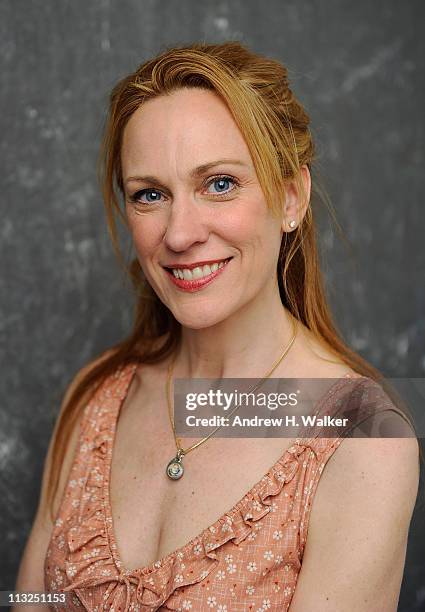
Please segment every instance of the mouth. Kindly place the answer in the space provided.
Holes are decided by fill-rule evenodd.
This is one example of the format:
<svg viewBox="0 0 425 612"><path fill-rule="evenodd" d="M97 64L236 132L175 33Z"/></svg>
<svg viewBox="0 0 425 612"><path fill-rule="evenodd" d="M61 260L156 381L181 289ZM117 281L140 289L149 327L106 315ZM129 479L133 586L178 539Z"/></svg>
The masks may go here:
<svg viewBox="0 0 425 612"><path fill-rule="evenodd" d="M196 264L180 268L163 267L168 277L174 285L186 291L196 291L213 281L218 276L223 272L230 261L234 257L230 257L222 260L217 260L211 263Z"/></svg>

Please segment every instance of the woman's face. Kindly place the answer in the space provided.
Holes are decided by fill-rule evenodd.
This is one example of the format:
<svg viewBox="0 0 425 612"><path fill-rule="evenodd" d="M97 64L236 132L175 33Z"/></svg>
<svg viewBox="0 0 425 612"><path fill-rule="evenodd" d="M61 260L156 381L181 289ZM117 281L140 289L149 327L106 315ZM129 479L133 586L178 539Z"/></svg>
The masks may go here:
<svg viewBox="0 0 425 612"><path fill-rule="evenodd" d="M277 289L276 268L282 234L282 224L268 209L246 144L228 108L218 95L210 91L191 88L148 101L132 115L124 130L121 157L128 223L139 262L148 281L158 296L182 325L195 329L209 327L222 321ZM183 266L196 264L195 281ZM207 261L218 262L209 269L202 264ZM217 264L230 258L228 262L216 271Z"/></svg>

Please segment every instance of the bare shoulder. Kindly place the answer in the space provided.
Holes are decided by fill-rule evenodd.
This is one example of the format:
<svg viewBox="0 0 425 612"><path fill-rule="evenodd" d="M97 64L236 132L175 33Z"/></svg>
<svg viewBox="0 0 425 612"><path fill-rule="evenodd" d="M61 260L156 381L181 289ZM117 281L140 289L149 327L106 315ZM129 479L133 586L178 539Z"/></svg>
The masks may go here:
<svg viewBox="0 0 425 612"><path fill-rule="evenodd" d="M361 612L376 610L396 611L404 567L409 527L417 496L419 479L419 446L416 438L348 438L343 440L325 465L312 506L302 567L290 611L297 612L307 609L314 609L318 612L347 611L355 609Z"/></svg>
<svg viewBox="0 0 425 612"><path fill-rule="evenodd" d="M356 375L353 369L344 362L339 355L332 352L331 347L327 347L321 339L316 337L305 325L299 322L298 327L298 341L294 346L294 361L298 364L297 369L302 372L301 376L317 378L337 378L346 376L347 374Z"/></svg>
<svg viewBox="0 0 425 612"><path fill-rule="evenodd" d="M338 499L342 501L341 494L341 486L345 495L350 497L351 501L358 494L364 503L366 493L371 495L371 503L375 497L377 489L396 499L399 495L403 494L405 501L414 502L416 498L419 476L419 446L416 437L406 437L404 438L345 438L328 461L322 475L316 496L319 501L316 506L325 502L326 497L333 502Z"/></svg>

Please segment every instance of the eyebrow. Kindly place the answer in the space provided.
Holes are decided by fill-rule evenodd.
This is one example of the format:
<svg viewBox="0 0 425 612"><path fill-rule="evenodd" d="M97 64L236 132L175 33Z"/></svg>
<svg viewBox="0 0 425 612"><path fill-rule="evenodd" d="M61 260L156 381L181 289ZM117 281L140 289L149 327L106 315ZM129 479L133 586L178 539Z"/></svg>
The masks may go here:
<svg viewBox="0 0 425 612"><path fill-rule="evenodd" d="M219 165L230 164L243 166L248 167L246 163L240 160L225 158L223 159L214 161L206 163L196 167L190 171L189 176L194 179L202 176L212 169L214 167ZM129 177L125 180L125 184L131 181L138 181L155 182L159 183L160 181L157 177L150 175L146 176L133 176Z"/></svg>

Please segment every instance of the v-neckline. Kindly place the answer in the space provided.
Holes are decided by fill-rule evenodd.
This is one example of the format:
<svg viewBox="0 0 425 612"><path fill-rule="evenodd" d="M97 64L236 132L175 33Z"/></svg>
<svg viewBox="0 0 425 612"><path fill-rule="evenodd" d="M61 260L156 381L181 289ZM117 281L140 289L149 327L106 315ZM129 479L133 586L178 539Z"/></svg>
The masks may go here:
<svg viewBox="0 0 425 612"><path fill-rule="evenodd" d="M261 477L235 504L188 542L159 559L145 566L132 569L126 568L121 558L114 532L114 522L112 514L110 489L111 481L113 448L115 444L117 425L119 415L139 364L131 363L126 367L129 367L129 374L125 372L128 377L124 393L120 397L114 410L106 463L103 484L103 496L104 502L103 506L106 520L106 526L105 530L108 542L108 546L115 564L118 569L126 575L135 574L149 574L159 567L164 565L177 555L183 553L199 541L221 520L236 513L249 496L253 496L269 474L285 464L295 449L300 445L306 445L315 438L296 438L295 442L289 447L284 452L277 460ZM355 379L364 377L360 375L353 376L349 373L337 379L328 389L317 403L315 407L321 407L331 391L347 378Z"/></svg>

